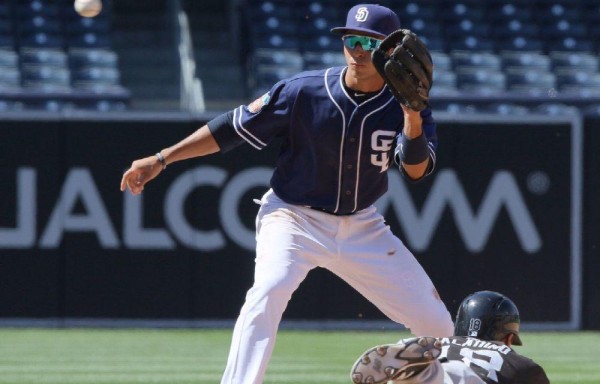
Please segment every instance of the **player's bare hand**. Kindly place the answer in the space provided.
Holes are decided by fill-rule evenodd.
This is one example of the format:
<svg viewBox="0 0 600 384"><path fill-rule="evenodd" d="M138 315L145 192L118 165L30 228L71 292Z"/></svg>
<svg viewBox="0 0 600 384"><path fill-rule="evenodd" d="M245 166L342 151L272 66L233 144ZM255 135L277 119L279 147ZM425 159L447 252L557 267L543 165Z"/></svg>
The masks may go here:
<svg viewBox="0 0 600 384"><path fill-rule="evenodd" d="M403 109L405 123L404 124L404 134L411 138L413 138L421 135L422 131L422 118L419 112L412 109L404 105L401 105L402 111Z"/></svg>
<svg viewBox="0 0 600 384"><path fill-rule="evenodd" d="M123 175L120 187L121 191L124 191L128 188L133 195L138 195L143 191L145 184L156 177L162 170L162 166L156 156L151 156L134 161L131 166Z"/></svg>
<svg viewBox="0 0 600 384"><path fill-rule="evenodd" d="M400 105L403 111L405 117L416 118L421 118L420 112L418 111L416 111L409 107L402 104Z"/></svg>

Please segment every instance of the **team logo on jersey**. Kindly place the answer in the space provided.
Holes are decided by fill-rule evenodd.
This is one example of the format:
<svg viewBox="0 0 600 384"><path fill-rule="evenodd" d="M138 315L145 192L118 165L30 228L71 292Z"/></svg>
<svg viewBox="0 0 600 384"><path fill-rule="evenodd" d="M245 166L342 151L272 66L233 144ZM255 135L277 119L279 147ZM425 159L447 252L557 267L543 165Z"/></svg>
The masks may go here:
<svg viewBox="0 0 600 384"><path fill-rule="evenodd" d="M369 13L367 7L360 7L357 11L355 18L358 22L365 22L367 19Z"/></svg>
<svg viewBox="0 0 600 384"><path fill-rule="evenodd" d="M469 324L468 336L470 336L477 337L479 330L480 332L481 326L481 320L477 318L471 318Z"/></svg>
<svg viewBox="0 0 600 384"><path fill-rule="evenodd" d="M380 173L385 172L389 167L390 160L388 154L391 149L396 133L393 131L378 130L372 133L371 140L371 147L373 151L377 151L377 153L371 155L371 161L372 165L381 167Z"/></svg>
<svg viewBox="0 0 600 384"><path fill-rule="evenodd" d="M270 97L269 93L265 93L265 94L258 98L248 105L248 110L253 113L257 113L267 104L269 103Z"/></svg>

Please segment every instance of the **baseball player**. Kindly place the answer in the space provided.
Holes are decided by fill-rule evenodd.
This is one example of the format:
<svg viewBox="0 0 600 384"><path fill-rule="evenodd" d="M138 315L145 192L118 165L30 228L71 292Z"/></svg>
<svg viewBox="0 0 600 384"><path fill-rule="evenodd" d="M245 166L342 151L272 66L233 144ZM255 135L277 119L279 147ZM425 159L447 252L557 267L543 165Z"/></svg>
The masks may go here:
<svg viewBox="0 0 600 384"><path fill-rule="evenodd" d="M470 295L464 299L458 310L453 337L438 338L428 337L405 339L396 344L378 346L367 351L357 360L351 371L352 381L356 384L364 383L375 384L379 383L444 384L545 384L549 382L543 368L530 359L518 354L511 345L522 345L519 333L520 317L517 307L509 298L499 293L490 291L480 291Z"/></svg>
<svg viewBox="0 0 600 384"><path fill-rule="evenodd" d="M398 16L387 7L363 3L350 9L345 26L332 29L343 44L347 66L306 72L276 83L269 92L248 105L239 107L214 119L182 141L151 156L134 161L122 177L121 190L129 189L133 194L141 193L145 185L173 162L232 149L243 143L260 150L275 138L282 138L282 143L268 190L261 199L256 221L256 252L254 281L234 327L228 362L221 382L225 384L251 384L262 383L273 349L280 320L293 293L311 270L317 267L327 268L352 286L391 319L404 325L416 335L448 336L452 334L453 325L449 314L427 274L402 241L393 234L373 204L387 189L387 169L395 163L408 180L417 181L431 173L435 166L436 127L431 110L424 105L409 107L398 102L393 90L371 60L371 53L381 45L384 38L400 28Z"/></svg>

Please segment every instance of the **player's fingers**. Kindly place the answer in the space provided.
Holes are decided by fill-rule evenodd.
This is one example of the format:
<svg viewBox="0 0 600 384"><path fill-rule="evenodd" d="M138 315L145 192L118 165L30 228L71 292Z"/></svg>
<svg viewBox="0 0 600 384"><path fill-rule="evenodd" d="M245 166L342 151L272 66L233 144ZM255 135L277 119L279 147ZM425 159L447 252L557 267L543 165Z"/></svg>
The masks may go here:
<svg viewBox="0 0 600 384"><path fill-rule="evenodd" d="M139 194L143 190L143 186L145 183L143 180L143 173L136 170L130 169L123 175L121 183L121 191L125 191L128 188L132 194Z"/></svg>
<svg viewBox="0 0 600 384"><path fill-rule="evenodd" d="M142 192L145 184L157 176L162 168L153 166L156 162L156 158L154 156L134 161L129 169L123 174L120 187L121 191L125 191L128 187L132 194L138 194Z"/></svg>
<svg viewBox="0 0 600 384"><path fill-rule="evenodd" d="M130 176L127 180L127 185L129 189L133 195L136 195L141 193L143 189L143 185L138 181L137 182L136 177L132 177L130 174Z"/></svg>
<svg viewBox="0 0 600 384"><path fill-rule="evenodd" d="M125 190L127 186L127 177L131 170L128 170L123 174L122 179L120 185L120 189L122 192L125 191Z"/></svg>
<svg viewBox="0 0 600 384"><path fill-rule="evenodd" d="M121 186L121 191L125 191L128 186L131 190L132 183L131 180L136 177L136 175L139 171L136 170L132 167L125 172L122 177Z"/></svg>

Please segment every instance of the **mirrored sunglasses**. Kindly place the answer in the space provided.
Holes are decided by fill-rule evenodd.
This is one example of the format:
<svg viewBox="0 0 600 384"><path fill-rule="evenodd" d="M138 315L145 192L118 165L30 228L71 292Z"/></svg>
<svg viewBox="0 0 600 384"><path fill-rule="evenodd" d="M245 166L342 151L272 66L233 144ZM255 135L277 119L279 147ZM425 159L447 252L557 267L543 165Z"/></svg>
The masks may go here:
<svg viewBox="0 0 600 384"><path fill-rule="evenodd" d="M368 51L372 51L380 45L382 41L371 37L366 36L352 35L346 35L342 37L345 46L351 49L355 48L357 43L360 43L363 50Z"/></svg>

